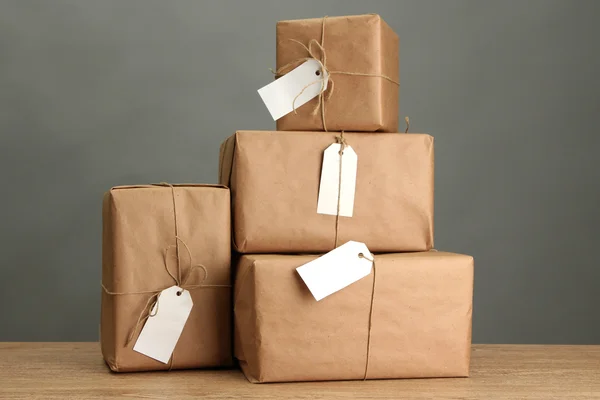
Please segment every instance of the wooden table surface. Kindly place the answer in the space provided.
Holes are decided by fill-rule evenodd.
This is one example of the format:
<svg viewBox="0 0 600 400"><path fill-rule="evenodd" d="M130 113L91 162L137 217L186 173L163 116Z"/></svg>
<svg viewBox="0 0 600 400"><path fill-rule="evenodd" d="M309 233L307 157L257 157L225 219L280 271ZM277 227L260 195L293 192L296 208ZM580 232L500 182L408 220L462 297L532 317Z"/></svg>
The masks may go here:
<svg viewBox="0 0 600 400"><path fill-rule="evenodd" d="M290 399L496 399L600 399L600 346L487 345L473 345L471 378L329 382L273 384L250 384L238 370L202 370L117 374L109 372L102 359L98 343L0 343L0 399L203 399L232 399L237 398L275 400Z"/></svg>

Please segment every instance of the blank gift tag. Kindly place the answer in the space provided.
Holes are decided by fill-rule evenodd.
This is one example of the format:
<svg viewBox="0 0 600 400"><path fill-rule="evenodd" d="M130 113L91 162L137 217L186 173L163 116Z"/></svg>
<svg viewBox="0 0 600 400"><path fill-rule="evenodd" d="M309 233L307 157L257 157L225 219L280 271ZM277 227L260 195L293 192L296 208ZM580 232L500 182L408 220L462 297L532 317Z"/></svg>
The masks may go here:
<svg viewBox="0 0 600 400"><path fill-rule="evenodd" d="M372 261L373 257L364 243L350 241L319 258L297 268L297 271L317 301L322 299L369 275L372 268ZM364 257L359 256L362 253Z"/></svg>
<svg viewBox="0 0 600 400"><path fill-rule="evenodd" d="M159 296L157 302L152 309L150 314L134 346L133 350L166 364L169 360L172 354L186 322L192 310L193 304L189 291L182 289L177 286L173 286L162 291ZM179 297L176 293L180 293Z"/></svg>
<svg viewBox="0 0 600 400"><path fill-rule="evenodd" d="M334 143L327 148L324 153L321 176L318 199L317 210L317 214L337 215L338 197L338 190L340 203L339 216L352 217L355 193L357 169L357 155L351 147L346 145L342 155L339 154L341 146L339 143ZM341 169L342 167L341 180L341 186L340 183L340 158L342 158Z"/></svg>
<svg viewBox="0 0 600 400"><path fill-rule="evenodd" d="M293 70L269 84L258 90L258 92L269 111L273 119L276 120L293 111L294 107L298 108L319 95L323 89L323 91L327 89L327 75L322 74L320 62L311 59L305 62Z"/></svg>

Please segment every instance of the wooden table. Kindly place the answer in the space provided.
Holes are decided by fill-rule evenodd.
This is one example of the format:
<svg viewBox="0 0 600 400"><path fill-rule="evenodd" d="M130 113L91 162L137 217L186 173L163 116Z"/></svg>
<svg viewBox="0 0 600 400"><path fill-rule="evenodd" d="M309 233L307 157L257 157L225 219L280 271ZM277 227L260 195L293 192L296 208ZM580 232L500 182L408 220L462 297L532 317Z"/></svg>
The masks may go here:
<svg viewBox="0 0 600 400"><path fill-rule="evenodd" d="M239 370L205 370L119 374L111 373L103 363L97 343L0 343L0 399L114 399L118 398L143 399L233 399L238 398L271 400L292 399L491 399L600 399L600 346L488 345L473 345L472 378L369 381L319 382L256 385L248 383Z"/></svg>

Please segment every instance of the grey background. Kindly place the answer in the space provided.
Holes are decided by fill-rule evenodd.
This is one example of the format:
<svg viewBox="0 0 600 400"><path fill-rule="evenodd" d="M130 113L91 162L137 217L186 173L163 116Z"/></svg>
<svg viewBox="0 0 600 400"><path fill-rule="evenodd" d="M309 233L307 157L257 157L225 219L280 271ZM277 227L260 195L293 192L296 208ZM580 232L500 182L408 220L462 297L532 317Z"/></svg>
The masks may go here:
<svg viewBox="0 0 600 400"><path fill-rule="evenodd" d="M157 182L216 182L219 143L237 129L270 129L275 126L255 91L272 79L267 67L274 66L276 20L379 12L401 37L401 116L410 115L414 132L426 132L436 136L436 248L475 255L476 275L473 338L475 342L510 343L600 343L600 258L598 248L600 217L600 133L598 119L600 112L599 1L503 1L359 1L301 0L286 1L98 0L0 0L0 130L1 212L0 341L89 341L98 339L101 256L101 196L112 185Z"/></svg>

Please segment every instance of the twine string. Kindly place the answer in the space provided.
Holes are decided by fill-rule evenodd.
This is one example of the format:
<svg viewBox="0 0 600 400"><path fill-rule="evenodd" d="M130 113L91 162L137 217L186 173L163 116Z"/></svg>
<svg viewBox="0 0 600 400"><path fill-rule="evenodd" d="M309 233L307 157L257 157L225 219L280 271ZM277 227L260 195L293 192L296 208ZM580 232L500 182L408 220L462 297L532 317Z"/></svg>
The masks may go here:
<svg viewBox="0 0 600 400"><path fill-rule="evenodd" d="M344 131L341 131L340 136L336 136L336 143L340 144L339 157L339 163L338 184L337 207L335 225L335 237L334 248L338 248L338 237L340 214L341 195L342 183L342 176L343 158L344 150L347 145L346 141L344 137Z"/></svg>
<svg viewBox="0 0 600 400"><path fill-rule="evenodd" d="M370 300L370 304L368 324L367 346L366 353L365 370L363 380L367 380L368 371L370 356L371 332L374 301L375 290L376 278L376 265L374 257L369 257L362 253L358 253L358 258L363 258L372 262L373 272L373 281Z"/></svg>

